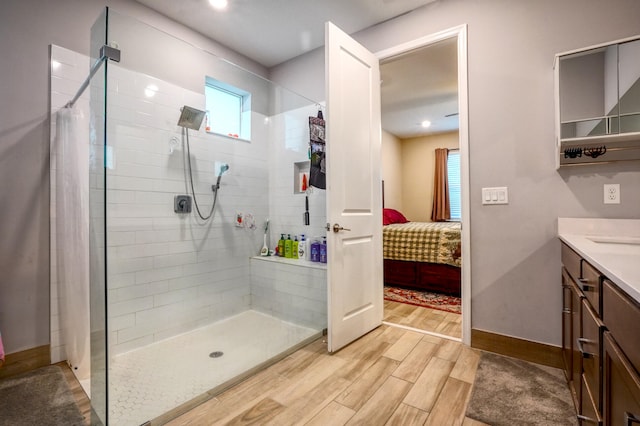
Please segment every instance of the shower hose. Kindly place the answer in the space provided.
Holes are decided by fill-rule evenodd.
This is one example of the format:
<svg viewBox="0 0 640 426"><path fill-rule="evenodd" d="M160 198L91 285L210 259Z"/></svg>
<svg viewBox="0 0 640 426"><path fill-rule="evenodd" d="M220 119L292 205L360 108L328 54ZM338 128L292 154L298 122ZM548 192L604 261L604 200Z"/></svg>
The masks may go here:
<svg viewBox="0 0 640 426"><path fill-rule="evenodd" d="M199 217L204 221L206 221L212 217L213 215L217 199L218 188L217 185L212 185L212 189L214 194L212 208L207 216L203 216L199 208L195 192L194 187L192 172L191 157L190 152L189 133L187 128L183 127L183 129L186 135L187 156L188 170L190 185L196 211Z"/></svg>

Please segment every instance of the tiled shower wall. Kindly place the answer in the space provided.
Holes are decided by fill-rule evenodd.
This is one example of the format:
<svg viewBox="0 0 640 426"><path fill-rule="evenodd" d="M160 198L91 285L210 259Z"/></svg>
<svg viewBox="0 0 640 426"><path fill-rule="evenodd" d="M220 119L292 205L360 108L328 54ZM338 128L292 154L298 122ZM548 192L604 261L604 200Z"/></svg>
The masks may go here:
<svg viewBox="0 0 640 426"><path fill-rule="evenodd" d="M309 116L316 116L319 107L316 103L290 109L285 112L270 117L272 145L270 151L269 164L270 181L269 202L270 230L269 247L273 249L277 244L280 234L295 236L306 235L308 241L315 236L325 236L326 210L326 195L324 190L314 188L308 189L310 226L304 225L303 216L305 209L305 193L299 193L297 186L298 180L296 164L308 162L309 131L308 122ZM291 322L320 330L327 327L327 307L326 268L320 264L312 264L308 267L309 262L298 260L289 260L280 263L261 259L251 261L252 287L252 308Z"/></svg>
<svg viewBox="0 0 640 426"><path fill-rule="evenodd" d="M268 214L268 133L264 116L254 113L252 119L252 141L248 142L204 133L204 125L200 131L189 130L191 162L196 193L201 212L208 215L213 199L211 185L215 183L217 174L216 162L229 164L230 169L222 178L213 220L206 222L196 219L194 215L176 214L174 210L174 195L189 193L184 159L187 154L186 136L177 124L181 106L186 105L205 110L204 94L186 90L170 83L112 65L109 70L108 89L108 145L114 149L107 163L107 207L110 331L115 354L146 345L250 309L250 281L249 258L260 251L262 236L258 230L235 226L235 212L251 213L259 225Z"/></svg>
<svg viewBox="0 0 640 426"><path fill-rule="evenodd" d="M307 159L308 133L308 116L317 114L317 106L311 105L268 116L253 113L251 142L207 134L203 131L189 131L194 183L201 213L208 214L212 201L211 185L216 181L218 162L228 163L231 169L223 176L213 220L206 223L195 218L195 214L180 215L173 212L174 195L189 193L184 163L186 148L181 128L176 125L182 104L204 110L204 95L110 63L108 84L107 177L109 330L113 356L207 324L254 307L284 319L310 325L308 312L285 306L281 300L292 300L277 282L265 287L261 271L251 272L249 258L258 254L261 247L265 219L270 218L270 248L275 245L279 233L324 235L325 210L324 191L314 190L310 195L311 226L303 226L304 196L293 192L294 164ZM326 309L326 292L316 289L302 302L317 305L314 311ZM255 228L235 226L236 212L253 215ZM82 79L89 60L78 60L84 71L78 72L65 67L63 72L76 74ZM326 324L326 316L317 313L312 323ZM260 280L260 291L252 291L252 279ZM68 84L75 91L79 83L72 80ZM317 272L308 272L318 282ZM57 335L52 334L52 348Z"/></svg>

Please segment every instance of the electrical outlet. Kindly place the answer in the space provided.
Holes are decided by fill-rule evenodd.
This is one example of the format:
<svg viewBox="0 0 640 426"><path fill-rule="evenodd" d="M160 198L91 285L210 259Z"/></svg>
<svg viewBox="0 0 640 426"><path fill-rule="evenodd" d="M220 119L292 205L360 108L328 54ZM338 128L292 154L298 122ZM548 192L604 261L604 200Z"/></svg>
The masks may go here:
<svg viewBox="0 0 640 426"><path fill-rule="evenodd" d="M620 184L604 184L604 204L620 204Z"/></svg>

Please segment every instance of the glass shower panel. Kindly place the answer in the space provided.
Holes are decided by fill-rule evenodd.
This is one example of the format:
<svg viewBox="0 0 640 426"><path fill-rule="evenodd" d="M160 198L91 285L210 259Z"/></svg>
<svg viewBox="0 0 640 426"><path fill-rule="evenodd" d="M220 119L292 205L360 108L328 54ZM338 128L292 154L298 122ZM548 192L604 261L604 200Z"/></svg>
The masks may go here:
<svg viewBox="0 0 640 426"><path fill-rule="evenodd" d="M105 234L105 175L104 162L106 110L106 77L108 64L104 63L92 79L89 87L90 93L89 201L89 235L90 311L90 333L91 371L90 392L92 412L91 417L91 425L108 424L107 393L108 378L107 373L106 315L105 306L106 299L105 250L106 245ZM108 9L105 9L95 22L91 29L90 45L91 65L100 57L100 48L106 44Z"/></svg>
<svg viewBox="0 0 640 426"><path fill-rule="evenodd" d="M304 226L305 194L294 189L308 159L308 117L317 115L318 104L157 29L109 9L107 44L120 48L121 63L108 63L106 85L106 144L104 151L106 194L104 224L106 228L106 288L108 407L109 424L141 424L152 419L171 419L174 408L235 382L257 367L318 336L326 324L326 269L304 261L289 267L273 258L259 258L266 224L269 219L268 244L273 249L280 234L324 236L324 192L307 192L312 225ZM205 81L209 78L224 82L251 95L251 140L206 133L204 121L198 130L187 130L177 125L183 105L205 111ZM205 217L215 203L212 219L202 220L194 213L177 212L179 197L190 197L192 209L198 207Z"/></svg>

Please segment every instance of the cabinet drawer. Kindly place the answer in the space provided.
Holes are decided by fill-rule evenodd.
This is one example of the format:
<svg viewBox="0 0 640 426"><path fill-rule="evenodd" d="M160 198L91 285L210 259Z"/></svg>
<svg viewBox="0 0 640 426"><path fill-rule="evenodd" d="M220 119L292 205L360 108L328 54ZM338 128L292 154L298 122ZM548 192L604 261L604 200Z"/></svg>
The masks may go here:
<svg viewBox="0 0 640 426"><path fill-rule="evenodd" d="M603 313L602 318L615 340L622 349L631 362L632 366L638 371L640 371L640 305L620 290L606 278L603 282Z"/></svg>
<svg viewBox="0 0 640 426"><path fill-rule="evenodd" d="M581 267L581 275L578 281L580 288L582 289L585 296L589 301L591 305L598 315L601 315L600 291L601 281L601 275L599 271L591 266L590 264L583 260Z"/></svg>
<svg viewBox="0 0 640 426"><path fill-rule="evenodd" d="M589 389L589 393L592 398L595 405L599 410L601 407L600 390L601 376L600 362L601 356L601 339L603 327L604 327L602 322L592 309L587 301L583 298L582 305L582 335L578 340L577 345L581 354L582 362L583 379Z"/></svg>
<svg viewBox="0 0 640 426"><path fill-rule="evenodd" d="M576 281L581 277L581 257L566 244L562 243L561 248L561 258L562 264L565 268L571 277Z"/></svg>
<svg viewBox="0 0 640 426"><path fill-rule="evenodd" d="M605 425L633 425L640 424L640 377L609 332L605 332L603 339L604 343L603 362L603 396L604 410L603 414Z"/></svg>

